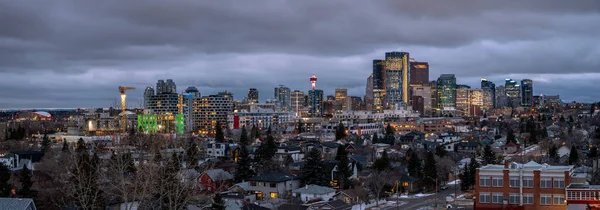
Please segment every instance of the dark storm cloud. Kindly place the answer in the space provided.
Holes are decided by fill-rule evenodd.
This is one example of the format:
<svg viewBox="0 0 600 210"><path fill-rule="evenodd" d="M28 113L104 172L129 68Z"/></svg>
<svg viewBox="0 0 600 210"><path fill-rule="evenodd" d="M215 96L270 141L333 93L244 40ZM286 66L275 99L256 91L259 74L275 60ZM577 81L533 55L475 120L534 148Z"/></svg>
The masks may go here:
<svg viewBox="0 0 600 210"><path fill-rule="evenodd" d="M233 91L240 99L251 86L260 89L261 100L270 97L274 86L282 84L294 89L308 90L308 78L313 72L319 76L317 86L330 95L335 87L347 87L353 95L363 96L366 78L371 73L371 60L383 57L384 51L401 50L411 52L411 57L430 62L432 80L442 73L454 73L460 78L496 77L503 78L510 74L534 76L547 74L596 75L600 72L600 45L596 37L600 32L600 2L593 0L567 1L491 1L469 0L441 1L424 0L416 1L350 1L346 0L314 1L257 0L253 1L198 1L192 0L170 1L161 0L131 1L78 1L74 0L40 1L22 1L0 0L0 102L0 107L89 106L110 106L118 85L133 85L139 89L130 93L132 101L138 100L145 85L154 85L157 79L174 78L180 91L189 85L197 86L204 95L223 90ZM584 100L597 100L598 96L586 93L582 96L567 91L564 96ZM553 81L539 86L546 90L565 92L561 89L551 88L561 81ZM580 84L576 76L571 79L575 88Z"/></svg>

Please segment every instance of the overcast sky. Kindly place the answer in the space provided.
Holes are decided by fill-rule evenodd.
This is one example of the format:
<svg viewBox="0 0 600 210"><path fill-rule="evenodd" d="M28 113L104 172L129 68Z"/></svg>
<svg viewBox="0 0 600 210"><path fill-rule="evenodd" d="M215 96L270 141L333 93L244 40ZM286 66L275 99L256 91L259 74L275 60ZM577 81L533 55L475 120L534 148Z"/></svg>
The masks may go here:
<svg viewBox="0 0 600 210"><path fill-rule="evenodd" d="M180 92L189 86L196 86L203 96L225 90L233 92L236 100L245 97L248 88L258 88L261 101L271 97L275 86L282 84L294 89L306 91L310 88L309 76L314 72L318 77L317 87L324 90L327 95L332 94L335 87L348 87L350 95L363 96L367 77L372 73L372 59L383 58L386 51L405 51L418 61L427 61L430 65L430 80L434 80L442 73L455 73L459 83L479 87L480 78L485 77L503 85L505 77L517 80L529 78L534 80L534 94L560 95L564 101L600 101L600 0L531 0L527 1L467 0L440 1L426 0L379 0L375 1L339 0L254 0L250 1L154 0L134 1L112 0L93 1L79 0L0 0L0 108L25 108L110 107L119 99L117 87L123 85L138 88L128 94L129 105L140 105L143 89L149 85L155 86L158 79L174 79Z"/></svg>

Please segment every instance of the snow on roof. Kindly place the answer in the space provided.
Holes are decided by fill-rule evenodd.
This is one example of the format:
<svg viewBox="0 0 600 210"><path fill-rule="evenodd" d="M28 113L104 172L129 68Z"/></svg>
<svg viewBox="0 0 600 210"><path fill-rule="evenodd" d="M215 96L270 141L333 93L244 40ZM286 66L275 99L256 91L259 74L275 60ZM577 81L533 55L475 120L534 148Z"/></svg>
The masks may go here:
<svg viewBox="0 0 600 210"><path fill-rule="evenodd" d="M43 111L36 111L38 112L34 112L34 114L40 115L44 117L51 117L51 114L47 112Z"/></svg>

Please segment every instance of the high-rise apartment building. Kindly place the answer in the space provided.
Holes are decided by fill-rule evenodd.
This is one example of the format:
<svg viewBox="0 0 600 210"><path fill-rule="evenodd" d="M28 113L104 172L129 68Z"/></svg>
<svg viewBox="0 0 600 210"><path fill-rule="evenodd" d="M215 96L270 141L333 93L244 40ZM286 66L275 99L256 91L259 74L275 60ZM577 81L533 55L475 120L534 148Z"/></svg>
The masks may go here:
<svg viewBox="0 0 600 210"><path fill-rule="evenodd" d="M439 106L438 102L437 85L437 81L430 81L429 84L429 86L431 90L431 105L432 117L435 113L436 115L437 109Z"/></svg>
<svg viewBox="0 0 600 210"><path fill-rule="evenodd" d="M322 116L324 111L323 102L323 90L317 89L313 90L309 90L308 94L308 98L309 98L308 102L310 109L309 113L314 117L320 117Z"/></svg>
<svg viewBox="0 0 600 210"><path fill-rule="evenodd" d="M456 108L456 78L454 74L442 74L438 79L436 83L438 109L442 110L445 108Z"/></svg>
<svg viewBox="0 0 600 210"><path fill-rule="evenodd" d="M574 171L574 165L564 166L554 166L546 164L539 164L532 161L525 164L511 163L507 162L503 165L488 164L476 170L475 185L475 192L474 209L513 209L532 210L536 209L563 210L567 209L565 198L567 193L565 188L577 179L571 176Z"/></svg>
<svg viewBox="0 0 600 210"><path fill-rule="evenodd" d="M248 90L248 94L247 96L248 102L253 103L258 103L259 101L259 93L257 89L255 88L251 88Z"/></svg>
<svg viewBox="0 0 600 210"><path fill-rule="evenodd" d="M373 89L384 89L385 87L385 83L384 85L385 79L385 63L383 60L375 59L377 60L373 60L373 69L372 73L373 81Z"/></svg>
<svg viewBox="0 0 600 210"><path fill-rule="evenodd" d="M201 95L199 91L196 87L191 86L187 88L186 88L184 92L183 98L185 106L183 108L185 119L185 126L187 131L194 131L194 116L193 112L194 108L194 103L198 102L199 98L200 99Z"/></svg>
<svg viewBox="0 0 600 210"><path fill-rule="evenodd" d="M496 106L496 88L495 83L494 83L490 81L485 78L482 78L481 81L481 89L484 91L488 92L488 95L491 95L492 101L492 106L489 108L492 108Z"/></svg>
<svg viewBox="0 0 600 210"><path fill-rule="evenodd" d="M373 102L372 111L379 113L383 112L383 111L385 107L385 90L381 89L374 89L373 92Z"/></svg>
<svg viewBox="0 0 600 210"><path fill-rule="evenodd" d="M463 117L469 115L469 110L471 102L469 97L470 93L470 86L464 85L457 85L456 88L456 110L460 111Z"/></svg>
<svg viewBox="0 0 600 210"><path fill-rule="evenodd" d="M385 73L384 77L385 92L385 102L388 107L396 107L396 105L400 105L401 103L408 104L409 100L409 53L405 52L385 52Z"/></svg>
<svg viewBox="0 0 600 210"><path fill-rule="evenodd" d="M172 93L164 92L162 93L150 96L148 102L146 109L149 110L155 114L177 114L178 112L178 94L176 93Z"/></svg>
<svg viewBox="0 0 600 210"><path fill-rule="evenodd" d="M281 111L288 112L290 111L291 107L291 98L290 100L291 95L290 88L280 85L279 87L275 87L274 92L274 98L278 101L279 105Z"/></svg>
<svg viewBox="0 0 600 210"><path fill-rule="evenodd" d="M372 110L373 102L373 74L371 74L367 79L366 91L364 99L365 109L368 110Z"/></svg>
<svg viewBox="0 0 600 210"><path fill-rule="evenodd" d="M199 98L201 97L201 93L199 91L196 87L191 86L185 89L187 90L183 91L188 94L192 94L195 98Z"/></svg>
<svg viewBox="0 0 600 210"><path fill-rule="evenodd" d="M352 110L364 110L366 105L362 99L363 98L355 96L351 96L346 99L347 107L347 109L343 111Z"/></svg>
<svg viewBox="0 0 600 210"><path fill-rule="evenodd" d="M511 79L506 79L505 82L505 94L507 98L509 107L516 107L520 105L521 100L520 91L521 93L520 86L516 81L515 81Z"/></svg>
<svg viewBox="0 0 600 210"><path fill-rule="evenodd" d="M521 80L521 105L525 107L532 107L533 93L533 81L530 79L525 79Z"/></svg>
<svg viewBox="0 0 600 210"><path fill-rule="evenodd" d="M194 108L192 113L194 121L194 127L200 131L200 133L208 134L212 134L216 131L214 129L217 122L223 123L227 123L227 115L233 111L233 98L231 93L226 91L213 95L203 96L194 103Z"/></svg>
<svg viewBox="0 0 600 210"><path fill-rule="evenodd" d="M165 91L169 93L177 93L176 89L176 85L174 81L171 79L167 79L165 86Z"/></svg>
<svg viewBox="0 0 600 210"><path fill-rule="evenodd" d="M432 112L432 97L431 88L428 83L424 84L415 84L411 85L411 105L413 108L413 110L418 110L422 117L423 116L431 116ZM423 102L414 101L416 100L420 100ZM422 99L414 98L416 97L420 97Z"/></svg>
<svg viewBox="0 0 600 210"><path fill-rule="evenodd" d="M151 86L147 86L144 92L144 108L148 108L149 106L150 99L154 94L155 96L155 91L153 87Z"/></svg>
<svg viewBox="0 0 600 210"><path fill-rule="evenodd" d="M291 111L297 114L297 116L300 116L300 112L303 108L304 109L306 103L305 98L306 100L305 96L304 92L303 92L299 90L294 90L291 94Z"/></svg>
<svg viewBox="0 0 600 210"><path fill-rule="evenodd" d="M335 91L335 101L334 105L335 109L336 112L340 113L344 110L346 110L348 109L347 102L346 100L348 95L347 93L347 89L345 88L336 88Z"/></svg>
<svg viewBox="0 0 600 210"><path fill-rule="evenodd" d="M469 102L470 100L468 111L468 115L471 116L478 116L482 115L481 111L484 103L484 92L486 92L482 89L474 89L469 91Z"/></svg>
<svg viewBox="0 0 600 210"><path fill-rule="evenodd" d="M495 96L495 107L507 107L508 105L508 99L505 92L505 86L501 85L500 85L496 87Z"/></svg>
<svg viewBox="0 0 600 210"><path fill-rule="evenodd" d="M409 83L412 84L427 84L429 81L429 66L428 62L410 62L410 76Z"/></svg>

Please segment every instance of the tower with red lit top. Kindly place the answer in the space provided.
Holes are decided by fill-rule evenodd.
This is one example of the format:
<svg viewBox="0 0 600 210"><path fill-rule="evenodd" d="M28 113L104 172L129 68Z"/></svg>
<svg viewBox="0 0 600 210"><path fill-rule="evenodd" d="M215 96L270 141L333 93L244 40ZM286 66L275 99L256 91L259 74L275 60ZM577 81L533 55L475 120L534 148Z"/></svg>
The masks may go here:
<svg viewBox="0 0 600 210"><path fill-rule="evenodd" d="M312 85L312 90L315 90L317 78L313 73L311 77L310 76L310 81Z"/></svg>

